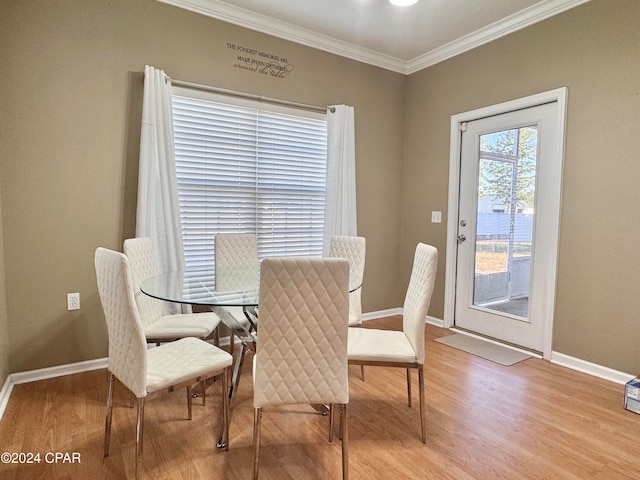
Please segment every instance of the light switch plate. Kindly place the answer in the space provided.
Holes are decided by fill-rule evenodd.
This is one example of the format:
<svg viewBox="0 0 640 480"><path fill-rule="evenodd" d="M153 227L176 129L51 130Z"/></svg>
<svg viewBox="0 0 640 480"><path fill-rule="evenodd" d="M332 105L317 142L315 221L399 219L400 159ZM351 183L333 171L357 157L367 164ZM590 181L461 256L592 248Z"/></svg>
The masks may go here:
<svg viewBox="0 0 640 480"><path fill-rule="evenodd" d="M432 211L431 216L431 222L434 223L441 223L441 211Z"/></svg>

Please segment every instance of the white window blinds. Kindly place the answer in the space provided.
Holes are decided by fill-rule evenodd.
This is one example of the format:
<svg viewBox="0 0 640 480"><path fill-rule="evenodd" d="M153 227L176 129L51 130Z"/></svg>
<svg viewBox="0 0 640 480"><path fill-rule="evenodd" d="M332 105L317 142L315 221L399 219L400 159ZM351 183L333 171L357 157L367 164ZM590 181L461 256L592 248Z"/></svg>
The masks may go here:
<svg viewBox="0 0 640 480"><path fill-rule="evenodd" d="M323 115L298 111L293 115L276 106L273 111L261 103L258 108L245 101L238 105L209 100L215 96L199 92L186 96L181 88L173 97L173 111L177 178L186 267L190 269L213 268L215 235L222 232L257 233L259 258L270 256L320 256L322 252L326 173L326 121Z"/></svg>

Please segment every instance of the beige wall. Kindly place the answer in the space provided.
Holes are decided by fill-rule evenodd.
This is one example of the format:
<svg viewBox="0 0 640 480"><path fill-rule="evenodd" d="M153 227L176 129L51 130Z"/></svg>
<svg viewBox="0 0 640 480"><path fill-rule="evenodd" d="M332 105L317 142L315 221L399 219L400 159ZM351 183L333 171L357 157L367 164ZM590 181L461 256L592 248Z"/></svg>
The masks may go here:
<svg viewBox="0 0 640 480"><path fill-rule="evenodd" d="M106 1L62 0L54 1L3 1L0 17L0 96L1 197L7 284L6 288L11 372L22 371L107 356L106 330L96 288L92 254L97 246L120 249L124 238L134 235L143 70L146 63L163 69L174 78L317 105L346 103L356 107L358 230L369 240L363 299L365 311L400 306L403 288L399 287L399 245L405 77L400 75L237 27L151 0L118 0ZM296 68L287 78L279 79L233 68L235 53L226 47L227 41L287 57ZM75 313L66 311L66 292L81 292L81 309Z"/></svg>
<svg viewBox="0 0 640 480"><path fill-rule="evenodd" d="M150 0L87 2L81 0L35 1L4 1L0 15L0 175L6 296L6 322L0 307L0 337L6 323L10 339L8 368L0 340L0 374L87 360L106 356L106 330L95 285L93 254L98 245L120 249L123 239L134 234L143 65L159 67L175 78L313 104L347 103L355 106L359 232L368 239L363 307L365 312L401 306L415 243L424 240L440 249L439 276L430 314L441 319L444 308L444 287L446 224L430 224L430 211L441 210L446 217L450 115L563 86L569 86L567 136L554 341L554 350L629 373L640 371L638 306L640 217L637 213L640 197L639 137L633 132L639 120L640 3L635 0L597 0L407 77L237 27ZM234 69L234 55L225 43L239 44L288 57L296 69L285 80ZM80 291L82 310L66 312L65 293Z"/></svg>
<svg viewBox="0 0 640 480"><path fill-rule="evenodd" d="M10 372L9 355L8 320L6 306L6 290L4 270L4 249L2 237L2 225L0 222L0 389L2 388ZM2 151L0 148L0 158L2 158ZM1 206L0 208L0 219L1 217Z"/></svg>
<svg viewBox="0 0 640 480"><path fill-rule="evenodd" d="M640 3L636 0L595 0L589 3L410 76L407 83L406 112L406 134L402 239L404 278L408 275L411 248L419 240L434 242L441 252L439 271L444 272L446 224L429 224L431 210L447 211L450 116L455 114L564 86L569 87L556 308L552 347L559 352L632 374L640 372L640 324L638 287L640 283L640 214L640 136L637 132L640 115ZM430 314L441 318L444 310L444 275L439 275Z"/></svg>

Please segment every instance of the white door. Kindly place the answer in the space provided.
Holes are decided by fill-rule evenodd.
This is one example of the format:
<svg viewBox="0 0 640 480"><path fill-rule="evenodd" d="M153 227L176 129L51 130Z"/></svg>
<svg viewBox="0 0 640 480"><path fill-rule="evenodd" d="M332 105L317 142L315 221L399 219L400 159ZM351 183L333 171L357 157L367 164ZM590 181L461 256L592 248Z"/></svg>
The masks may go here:
<svg viewBox="0 0 640 480"><path fill-rule="evenodd" d="M559 104L556 101L461 123L458 218L456 228L457 254L454 323L457 327L540 352L544 350L553 315L553 307L547 304L555 296L555 278L562 155ZM551 278L554 290L550 292L548 283Z"/></svg>

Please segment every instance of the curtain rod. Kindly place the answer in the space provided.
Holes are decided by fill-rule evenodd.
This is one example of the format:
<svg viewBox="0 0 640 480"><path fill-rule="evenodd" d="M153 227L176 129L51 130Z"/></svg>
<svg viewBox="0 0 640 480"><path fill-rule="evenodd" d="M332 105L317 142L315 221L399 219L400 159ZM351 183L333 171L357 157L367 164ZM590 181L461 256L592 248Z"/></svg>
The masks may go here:
<svg viewBox="0 0 640 480"><path fill-rule="evenodd" d="M316 111L325 113L328 109L331 113L335 113L335 107L325 107L294 102L268 97L215 87L206 85L178 80L167 77L173 85L228 95L270 103Z"/></svg>

